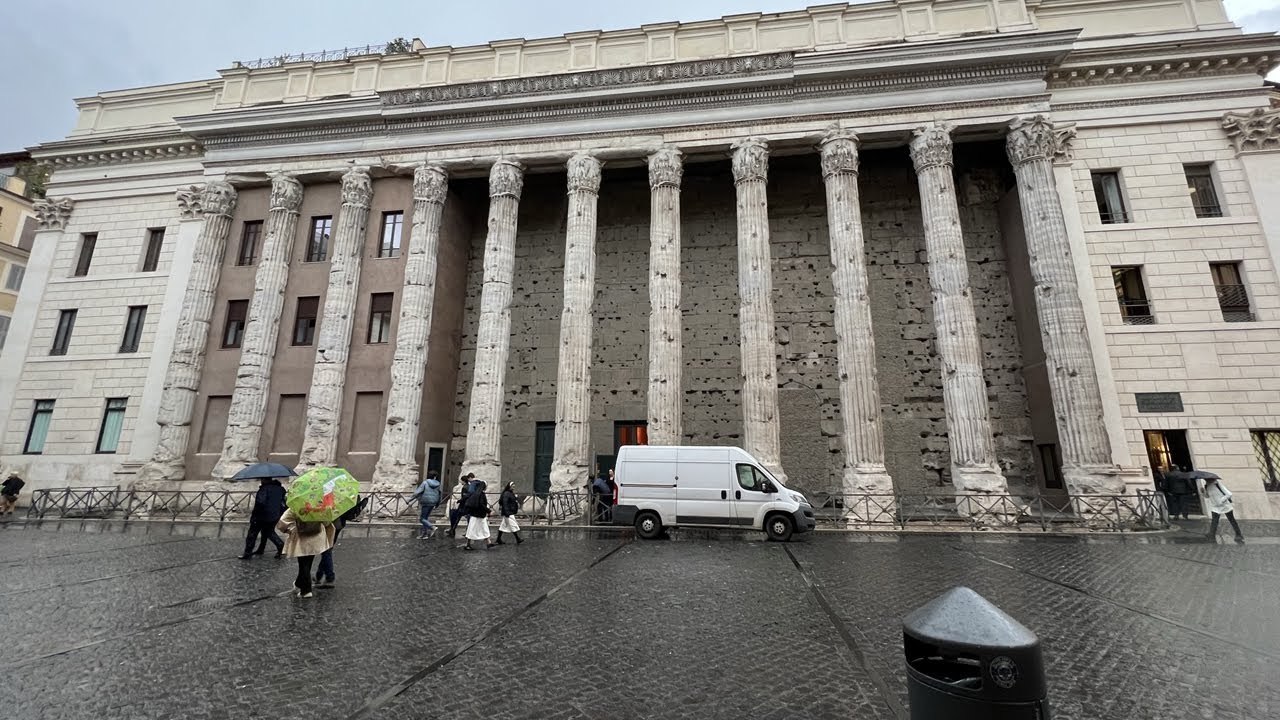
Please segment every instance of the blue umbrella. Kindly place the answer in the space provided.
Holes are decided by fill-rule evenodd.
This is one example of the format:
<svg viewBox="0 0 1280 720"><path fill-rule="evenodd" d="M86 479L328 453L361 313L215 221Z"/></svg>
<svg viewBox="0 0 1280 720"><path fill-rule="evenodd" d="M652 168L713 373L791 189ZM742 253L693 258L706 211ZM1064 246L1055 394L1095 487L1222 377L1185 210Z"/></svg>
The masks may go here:
<svg viewBox="0 0 1280 720"><path fill-rule="evenodd" d="M293 469L287 467L277 463L256 463L245 468L237 473L230 479L234 482L245 482L259 479L292 477L296 475Z"/></svg>

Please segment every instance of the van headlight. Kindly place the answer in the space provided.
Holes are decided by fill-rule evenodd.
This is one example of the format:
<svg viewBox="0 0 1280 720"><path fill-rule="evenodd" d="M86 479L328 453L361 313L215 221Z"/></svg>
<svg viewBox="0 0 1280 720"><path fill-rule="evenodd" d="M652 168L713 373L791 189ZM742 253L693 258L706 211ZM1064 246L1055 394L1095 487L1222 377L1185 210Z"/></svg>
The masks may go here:
<svg viewBox="0 0 1280 720"><path fill-rule="evenodd" d="M804 505L811 505L803 495L796 493L791 493L792 499L799 504Z"/></svg>

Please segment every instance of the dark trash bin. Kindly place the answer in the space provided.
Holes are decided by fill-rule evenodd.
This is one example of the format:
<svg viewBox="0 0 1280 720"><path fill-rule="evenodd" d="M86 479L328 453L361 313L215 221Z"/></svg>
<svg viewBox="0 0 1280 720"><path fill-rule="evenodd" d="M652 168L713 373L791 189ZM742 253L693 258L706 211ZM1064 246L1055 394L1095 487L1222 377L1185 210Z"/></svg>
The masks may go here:
<svg viewBox="0 0 1280 720"><path fill-rule="evenodd" d="M957 586L909 615L903 621L904 648L911 718L921 720L1049 720L1047 689L1040 645L1036 635L971 589Z"/></svg>

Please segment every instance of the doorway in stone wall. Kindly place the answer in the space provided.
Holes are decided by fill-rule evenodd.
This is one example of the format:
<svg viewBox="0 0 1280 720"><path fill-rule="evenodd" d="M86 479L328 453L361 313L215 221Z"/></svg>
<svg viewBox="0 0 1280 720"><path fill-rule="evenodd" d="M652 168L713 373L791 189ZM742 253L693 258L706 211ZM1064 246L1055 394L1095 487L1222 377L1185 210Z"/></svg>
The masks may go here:
<svg viewBox="0 0 1280 720"><path fill-rule="evenodd" d="M606 474L615 467L617 453L620 448L627 445L648 445L647 426L647 421L641 420L633 421L614 421L613 453L609 455L599 454L595 455L595 475L602 473Z"/></svg>
<svg viewBox="0 0 1280 720"><path fill-rule="evenodd" d="M550 490L550 473L554 455L555 421L541 421L536 423L535 434L534 468L533 487L535 496L544 497Z"/></svg>
<svg viewBox="0 0 1280 720"><path fill-rule="evenodd" d="M1176 466L1189 471L1195 469L1186 436L1186 430L1176 429L1174 430L1144 430L1144 440L1150 465L1154 473L1166 474ZM1191 504L1190 511L1200 513L1200 501L1198 493L1189 498Z"/></svg>

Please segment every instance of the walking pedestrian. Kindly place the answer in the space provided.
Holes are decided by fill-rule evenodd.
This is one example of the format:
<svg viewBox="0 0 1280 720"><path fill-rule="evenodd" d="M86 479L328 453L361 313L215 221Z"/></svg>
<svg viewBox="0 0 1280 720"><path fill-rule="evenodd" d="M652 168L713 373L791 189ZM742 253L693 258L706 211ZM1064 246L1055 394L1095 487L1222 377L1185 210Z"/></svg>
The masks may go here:
<svg viewBox="0 0 1280 720"><path fill-rule="evenodd" d="M459 481L459 499L456 505L449 513L450 527L448 533L449 538L455 537L457 527L461 520L465 515L463 507L471 493L474 489L476 482L474 473L463 474Z"/></svg>
<svg viewBox="0 0 1280 720"><path fill-rule="evenodd" d="M290 508L286 510L276 526L279 531L287 534L284 546L284 554L289 557L296 558L298 562L298 573L293 586L294 593L303 598L313 598L311 570L315 557L332 548L335 540L335 530L333 524L316 522L299 521Z"/></svg>
<svg viewBox="0 0 1280 720"><path fill-rule="evenodd" d="M275 528L285 510L285 489L277 479L269 478L260 480L260 486L256 493L243 553L241 559L247 560L256 555L262 555L269 540L276 548L276 559L283 556L284 541L276 534Z"/></svg>
<svg viewBox="0 0 1280 720"><path fill-rule="evenodd" d="M24 487L25 483L17 473L11 473L0 486L0 515L12 515L16 506L21 489Z"/></svg>
<svg viewBox="0 0 1280 720"><path fill-rule="evenodd" d="M504 532L512 534L519 545L523 542L520 536L520 528L515 517L520 507L520 501L515 491L513 482L509 482L499 496L499 508L502 520L497 533L496 544L505 544L501 538Z"/></svg>
<svg viewBox="0 0 1280 720"><path fill-rule="evenodd" d="M317 571L315 575L315 587L322 588L333 588L336 581L333 559L333 550L341 533L347 524L357 519L369 501L368 497L358 500L356 505L339 517L334 523L334 531L333 546L321 553Z"/></svg>
<svg viewBox="0 0 1280 720"><path fill-rule="evenodd" d="M436 529L429 519L431 513L439 503L441 498L441 484L439 480L437 471L432 470L428 472L427 476L414 492L414 497L419 503L419 521L422 528L418 539L427 539L433 537Z"/></svg>
<svg viewBox="0 0 1280 720"><path fill-rule="evenodd" d="M1212 541L1216 542L1220 516L1225 515L1235 532L1235 543L1244 544L1244 537L1240 527L1234 515L1232 494L1217 477L1201 479L1200 490L1206 508L1211 512L1212 516L1208 538Z"/></svg>
<svg viewBox="0 0 1280 720"><path fill-rule="evenodd" d="M468 519L465 536L467 541L463 549L472 550L472 540L485 540L487 550L495 546L490 537L490 532L487 518L490 512L485 491L486 486L483 481L476 480L474 488L465 501L462 508Z"/></svg>
<svg viewBox="0 0 1280 720"><path fill-rule="evenodd" d="M612 494L612 491L608 483L606 472L602 470L597 476L592 484L592 489L594 498L594 518L596 522L605 522L607 512L609 508L608 501Z"/></svg>

